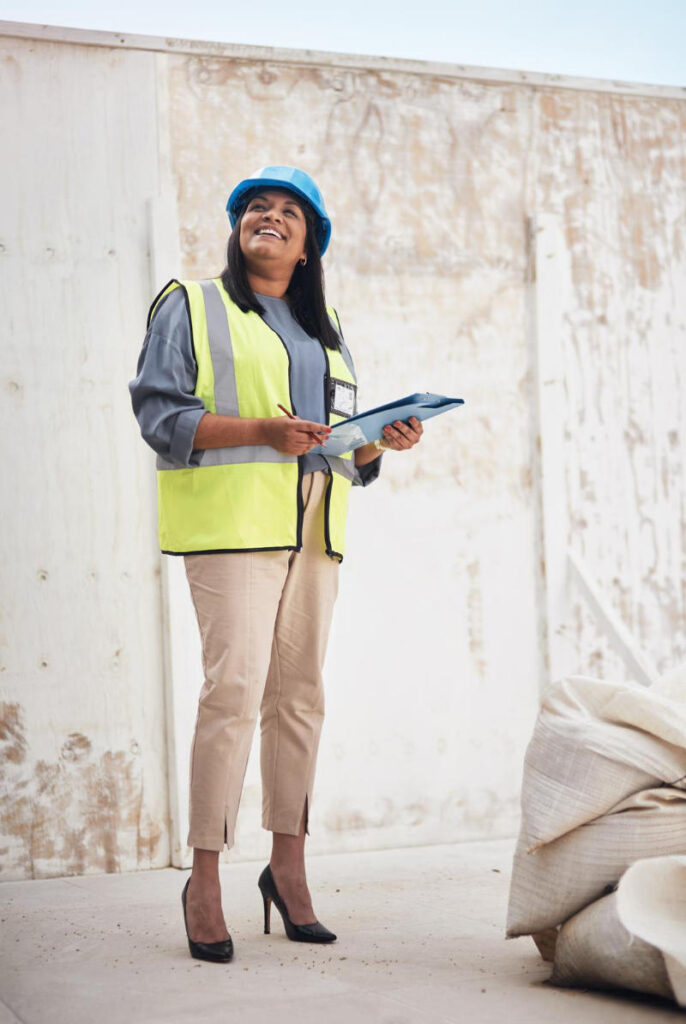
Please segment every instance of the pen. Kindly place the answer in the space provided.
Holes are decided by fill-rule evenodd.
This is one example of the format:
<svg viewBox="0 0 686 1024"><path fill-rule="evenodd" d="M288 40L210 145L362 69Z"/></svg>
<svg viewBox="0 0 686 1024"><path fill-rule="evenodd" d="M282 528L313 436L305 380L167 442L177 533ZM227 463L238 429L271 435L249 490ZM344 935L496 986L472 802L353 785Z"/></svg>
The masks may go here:
<svg viewBox="0 0 686 1024"><path fill-rule="evenodd" d="M297 418L290 412L281 404L277 404L277 407L283 412L291 419ZM310 437L318 444L324 444L313 432L308 432Z"/></svg>

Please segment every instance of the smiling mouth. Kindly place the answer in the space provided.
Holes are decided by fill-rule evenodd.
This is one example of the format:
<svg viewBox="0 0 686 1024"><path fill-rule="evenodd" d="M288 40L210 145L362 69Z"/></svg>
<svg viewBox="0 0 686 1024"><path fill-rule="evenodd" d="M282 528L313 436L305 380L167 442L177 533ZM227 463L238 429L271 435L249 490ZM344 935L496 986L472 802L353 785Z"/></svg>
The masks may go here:
<svg viewBox="0 0 686 1024"><path fill-rule="evenodd" d="M258 236L267 236L274 237L280 240L285 240L283 236L279 232L274 229L268 228L260 228L254 233Z"/></svg>

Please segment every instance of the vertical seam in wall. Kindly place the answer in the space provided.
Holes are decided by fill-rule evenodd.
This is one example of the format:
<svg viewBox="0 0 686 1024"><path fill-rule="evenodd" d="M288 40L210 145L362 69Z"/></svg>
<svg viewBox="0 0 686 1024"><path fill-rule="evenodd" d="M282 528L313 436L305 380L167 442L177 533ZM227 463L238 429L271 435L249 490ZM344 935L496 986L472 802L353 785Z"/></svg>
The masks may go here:
<svg viewBox="0 0 686 1024"><path fill-rule="evenodd" d="M163 730L165 757L167 840L168 845L167 864L172 864L176 847L183 852L185 827L180 819L177 737L174 722L175 692L174 653L171 636L172 606L175 602L171 592L172 588L169 568L163 556L158 553L159 579L157 588L160 602L160 639L162 650L162 704L164 712ZM165 158L170 159L168 101L168 55L155 52L152 56L153 109L156 150L155 183L159 195L166 194L164 187L165 175L172 176L171 167L165 169ZM148 216L148 266L153 295L161 284L153 279L159 275L163 267L159 266L160 254L157 250L157 196L151 196L146 203ZM178 854L183 860L183 853ZM167 192L172 195L170 187Z"/></svg>
<svg viewBox="0 0 686 1024"><path fill-rule="evenodd" d="M538 213L538 117L539 91L531 87L528 91L529 126L525 165L525 175L523 205L525 220L526 298L525 315L528 361L532 369L529 414L529 423L535 504L534 532L535 574L535 588L537 607L537 659L539 667L539 694L550 672L548 648L548 631L550 627L547 614L545 548L543 531L545 531L542 472L543 466L540 446L537 442L542 430L538 398L539 376L537 342L538 328L536 313L536 257Z"/></svg>

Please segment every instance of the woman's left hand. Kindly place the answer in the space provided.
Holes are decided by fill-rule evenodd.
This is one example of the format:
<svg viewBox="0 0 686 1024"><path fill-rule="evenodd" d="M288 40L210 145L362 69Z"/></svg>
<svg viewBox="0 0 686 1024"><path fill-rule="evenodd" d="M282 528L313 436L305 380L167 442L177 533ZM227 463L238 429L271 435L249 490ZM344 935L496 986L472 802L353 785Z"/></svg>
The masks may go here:
<svg viewBox="0 0 686 1024"><path fill-rule="evenodd" d="M422 423L415 417L411 417L408 422L397 421L393 424L384 427L383 434L383 447L399 451L409 449L418 443L423 433Z"/></svg>

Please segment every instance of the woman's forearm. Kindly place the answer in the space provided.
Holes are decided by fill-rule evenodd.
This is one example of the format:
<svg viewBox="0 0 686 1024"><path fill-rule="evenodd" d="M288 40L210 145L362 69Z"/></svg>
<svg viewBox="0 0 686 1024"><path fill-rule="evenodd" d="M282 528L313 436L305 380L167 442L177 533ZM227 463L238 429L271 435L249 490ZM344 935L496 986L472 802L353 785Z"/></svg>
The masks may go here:
<svg viewBox="0 0 686 1024"><path fill-rule="evenodd" d="M382 453L373 442L355 449L354 457L356 466L362 466L370 463L379 457Z"/></svg>
<svg viewBox="0 0 686 1024"><path fill-rule="evenodd" d="M226 447L235 447L243 445L259 445L265 443L264 432L265 419L228 416L207 412L199 421L194 437L193 449L210 449Z"/></svg>
<svg viewBox="0 0 686 1024"><path fill-rule="evenodd" d="M207 412L198 423L193 442L193 449L211 449L225 447L236 447L244 445L262 445L271 443L267 436L269 419L226 416ZM379 457L381 453L372 442L355 450L355 466L362 466L370 463Z"/></svg>

